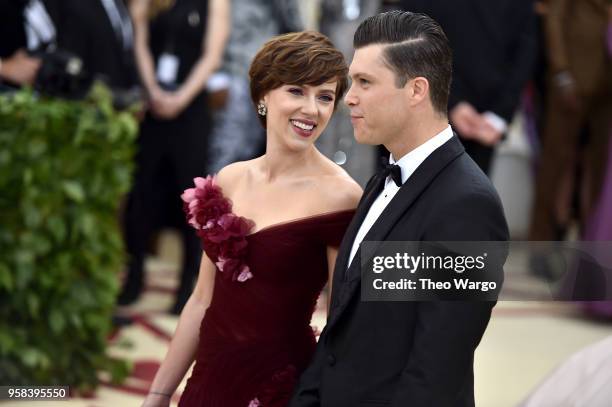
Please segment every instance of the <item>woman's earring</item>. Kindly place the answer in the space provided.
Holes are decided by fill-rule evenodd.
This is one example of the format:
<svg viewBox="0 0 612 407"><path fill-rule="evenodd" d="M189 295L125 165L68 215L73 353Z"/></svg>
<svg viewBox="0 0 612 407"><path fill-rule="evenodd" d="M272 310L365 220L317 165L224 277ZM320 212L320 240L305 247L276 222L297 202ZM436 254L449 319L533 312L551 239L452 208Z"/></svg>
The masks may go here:
<svg viewBox="0 0 612 407"><path fill-rule="evenodd" d="M260 116L266 116L267 112L267 109L263 102L260 102L257 106L257 111Z"/></svg>

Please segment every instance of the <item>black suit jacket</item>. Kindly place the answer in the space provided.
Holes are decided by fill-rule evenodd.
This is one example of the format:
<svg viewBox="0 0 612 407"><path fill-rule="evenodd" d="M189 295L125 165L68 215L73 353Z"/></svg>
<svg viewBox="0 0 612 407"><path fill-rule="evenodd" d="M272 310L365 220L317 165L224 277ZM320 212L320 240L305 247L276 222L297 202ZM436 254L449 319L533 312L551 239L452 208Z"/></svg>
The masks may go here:
<svg viewBox="0 0 612 407"><path fill-rule="evenodd" d="M0 0L0 38L3 38L0 42L0 58L10 58L18 49L27 49L27 42L24 27L23 14L23 10L25 6L25 2L13 0Z"/></svg>
<svg viewBox="0 0 612 407"><path fill-rule="evenodd" d="M451 110L460 100L469 101L479 112L492 111L510 123L519 102L520 93L532 75L537 55L537 32L533 0L401 0L400 5L403 10L427 14L438 22L446 33L453 51L453 78L449 106Z"/></svg>
<svg viewBox="0 0 612 407"><path fill-rule="evenodd" d="M100 0L44 0L45 5L56 27L58 48L73 52L83 60L84 67L88 72L105 80L108 85L114 88L129 89L139 84L133 47L126 49L114 30L111 22Z"/></svg>
<svg viewBox="0 0 612 407"><path fill-rule="evenodd" d="M356 234L376 193L370 182L340 247L334 274L332 301L328 322L321 335L312 364L302 375L289 407L345 407L368 406L416 407L473 406L473 354L487 326L494 302L445 301L417 302L360 302L360 249L347 271L349 254ZM508 229L499 198L489 180L466 153L456 135L429 156L400 189L367 234L364 241L486 241L504 241L508 239Z"/></svg>

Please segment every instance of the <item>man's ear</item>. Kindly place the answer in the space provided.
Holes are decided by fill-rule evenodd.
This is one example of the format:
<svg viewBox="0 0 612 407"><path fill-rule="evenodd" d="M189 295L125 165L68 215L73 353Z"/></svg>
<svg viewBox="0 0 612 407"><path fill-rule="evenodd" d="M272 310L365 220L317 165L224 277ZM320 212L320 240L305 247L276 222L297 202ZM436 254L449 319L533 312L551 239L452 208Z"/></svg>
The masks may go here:
<svg viewBox="0 0 612 407"><path fill-rule="evenodd" d="M429 98L429 83L427 79L423 77L417 77L412 79L406 84L410 101L411 107L420 104L424 100Z"/></svg>

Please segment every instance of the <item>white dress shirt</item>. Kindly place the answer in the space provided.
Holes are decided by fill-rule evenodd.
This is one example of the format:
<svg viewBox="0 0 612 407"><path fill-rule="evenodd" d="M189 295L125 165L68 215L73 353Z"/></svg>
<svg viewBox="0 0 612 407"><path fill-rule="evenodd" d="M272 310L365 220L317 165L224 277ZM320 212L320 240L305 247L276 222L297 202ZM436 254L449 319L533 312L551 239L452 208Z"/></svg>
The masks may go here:
<svg viewBox="0 0 612 407"><path fill-rule="evenodd" d="M453 132L449 124L443 131L408 153L396 162L391 155L388 163L395 164L401 167L402 180L403 185L414 172L429 156L433 152L448 141L453 137ZM389 176L386 181L385 186L370 208L356 235L350 254L348 265L350 265L363 239L387 206L395 196L400 189Z"/></svg>

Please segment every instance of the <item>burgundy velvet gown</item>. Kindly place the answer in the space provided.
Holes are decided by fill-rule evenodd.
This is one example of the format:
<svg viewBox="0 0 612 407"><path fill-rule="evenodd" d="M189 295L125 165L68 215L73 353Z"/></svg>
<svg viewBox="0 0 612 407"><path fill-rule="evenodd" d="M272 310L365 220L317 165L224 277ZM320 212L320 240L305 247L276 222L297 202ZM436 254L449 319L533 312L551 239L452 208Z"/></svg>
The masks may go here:
<svg viewBox="0 0 612 407"><path fill-rule="evenodd" d="M223 194L213 177L195 178L196 188L185 191L183 197L189 223L194 226L203 243L204 251L217 266L213 296L200 327L200 338L194 369L179 403L179 407L286 407L299 376L309 363L316 346L315 335L310 325L317 299L328 278L326 246L338 246L355 210L350 210L328 213L277 224L252 233L255 228L254 222L232 213L231 203Z"/></svg>

